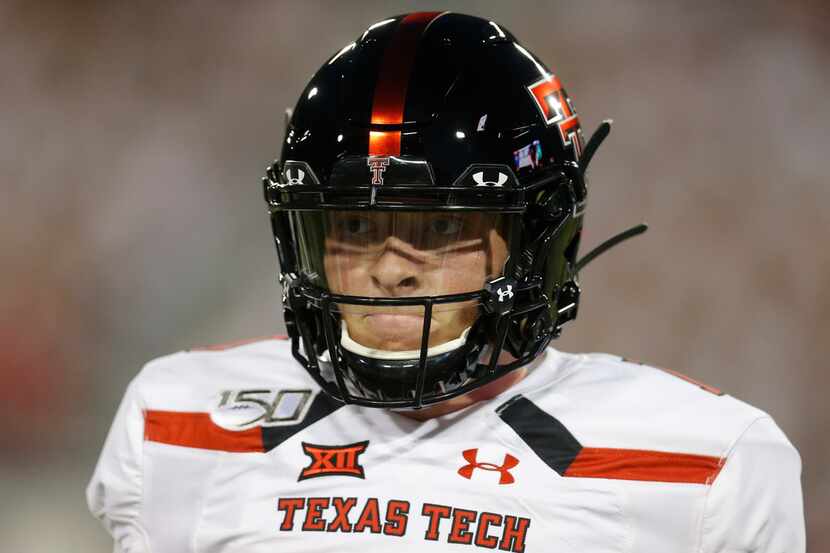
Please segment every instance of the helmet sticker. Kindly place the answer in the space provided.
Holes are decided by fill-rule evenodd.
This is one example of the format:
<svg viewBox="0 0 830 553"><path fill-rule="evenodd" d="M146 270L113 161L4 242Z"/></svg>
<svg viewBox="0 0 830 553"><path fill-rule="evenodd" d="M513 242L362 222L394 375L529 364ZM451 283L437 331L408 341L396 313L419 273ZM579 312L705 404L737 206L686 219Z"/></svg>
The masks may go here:
<svg viewBox="0 0 830 553"><path fill-rule="evenodd" d="M400 19L398 26L384 52L377 79L372 104L371 125L399 125L403 123L407 88L416 57L419 38L431 22L443 14L439 12L419 12L409 14ZM400 130L376 130L369 131L369 155L399 155L401 151L401 138L402 134Z"/></svg>
<svg viewBox="0 0 830 553"><path fill-rule="evenodd" d="M372 174L371 185L384 185L384 180L383 173L385 172L390 163L389 157L369 157L367 160L367 164Z"/></svg>
<svg viewBox="0 0 830 553"><path fill-rule="evenodd" d="M529 167L531 170L543 165L541 142L537 139L532 141L531 143L513 152L514 162L515 169L518 171L525 167Z"/></svg>
<svg viewBox="0 0 830 553"><path fill-rule="evenodd" d="M283 170L283 177L282 182L283 186L305 185L307 184L318 185L319 181L310 166L306 162L289 160L284 163Z"/></svg>
<svg viewBox="0 0 830 553"><path fill-rule="evenodd" d="M294 169L296 175L292 175L291 169L286 170L287 184L296 185L303 184L303 180L305 176L305 172L301 169L297 168L298 169Z"/></svg>
<svg viewBox="0 0 830 553"><path fill-rule="evenodd" d="M513 172L507 165L495 164L472 164L453 182L452 187L485 187L500 188L504 187L513 188L518 188L518 182Z"/></svg>
<svg viewBox="0 0 830 553"><path fill-rule="evenodd" d="M497 170L497 175L496 180L489 181L484 179L484 171L478 171L480 172L473 173L472 177L476 184L476 186L486 186L501 187L507 182L508 178L507 174Z"/></svg>
<svg viewBox="0 0 830 553"><path fill-rule="evenodd" d="M557 124L563 144L567 146L573 146L577 159L581 154L581 128L578 116L573 108L571 101L558 78L553 74L548 76L528 86L528 90L547 125Z"/></svg>

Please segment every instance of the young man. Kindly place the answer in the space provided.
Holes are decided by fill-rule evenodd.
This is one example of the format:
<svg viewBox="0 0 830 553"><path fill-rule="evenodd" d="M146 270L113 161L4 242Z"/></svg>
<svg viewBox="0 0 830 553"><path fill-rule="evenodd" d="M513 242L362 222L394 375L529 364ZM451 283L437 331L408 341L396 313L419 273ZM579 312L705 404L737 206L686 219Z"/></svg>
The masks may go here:
<svg viewBox="0 0 830 553"><path fill-rule="evenodd" d="M279 257L288 340L271 339L219 350L182 352L149 363L129 386L88 489L89 506L114 536L117 552L299 551L477 551L796 552L805 550L799 455L767 414L718 391L668 372L602 354L573 355L547 347L576 313L579 299L578 272L595 254L576 260L586 200L585 168L608 129L607 124L585 145L575 110L559 80L499 24L459 14L416 13L380 21L327 61L305 88L288 126L281 159L267 170L264 186Z"/></svg>

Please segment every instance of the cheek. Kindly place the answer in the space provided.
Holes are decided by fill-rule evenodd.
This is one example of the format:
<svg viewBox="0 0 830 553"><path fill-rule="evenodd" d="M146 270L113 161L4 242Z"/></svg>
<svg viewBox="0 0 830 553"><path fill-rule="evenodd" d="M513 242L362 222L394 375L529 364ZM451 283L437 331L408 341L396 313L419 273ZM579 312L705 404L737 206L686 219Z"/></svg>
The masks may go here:
<svg viewBox="0 0 830 553"><path fill-rule="evenodd" d="M473 252L473 253L457 255L447 258L441 267L432 272L434 288L439 289L441 294L461 293L475 291L481 289L485 281L487 263L485 255L481 252Z"/></svg>
<svg viewBox="0 0 830 553"><path fill-rule="evenodd" d="M476 320L480 312L480 308L476 302L468 302L464 304L457 304L454 309L441 311L432 313L434 320L445 325L449 325L448 328L453 328L459 324L463 325L461 328L468 326ZM457 331L453 337L458 334Z"/></svg>
<svg viewBox="0 0 830 553"><path fill-rule="evenodd" d="M495 230L491 230L489 234L489 242L490 246L489 251L489 269L494 274L490 275L494 277L503 275L504 265L508 256L508 247L504 238Z"/></svg>
<svg viewBox="0 0 830 553"><path fill-rule="evenodd" d="M433 324L431 328L429 342L429 346L435 346L457 338L462 334L464 330L473 325L479 314L479 307L475 304L469 304L450 311L444 311L433 314Z"/></svg>
<svg viewBox="0 0 830 553"><path fill-rule="evenodd" d="M368 278L365 263L359 263L354 256L332 255L326 255L324 258L324 267L326 274L326 278L331 292L353 295L358 294L361 289L364 288Z"/></svg>

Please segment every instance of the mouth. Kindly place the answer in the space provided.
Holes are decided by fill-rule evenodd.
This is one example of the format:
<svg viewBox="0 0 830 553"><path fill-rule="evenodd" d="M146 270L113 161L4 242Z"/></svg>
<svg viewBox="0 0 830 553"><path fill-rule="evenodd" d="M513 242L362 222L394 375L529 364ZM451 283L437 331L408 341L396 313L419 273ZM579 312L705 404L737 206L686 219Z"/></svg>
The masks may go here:
<svg viewBox="0 0 830 553"><path fill-rule="evenodd" d="M420 337L423 328L424 318L422 314L409 314L403 313L399 314L379 313L367 314L363 316L364 322L371 330L379 336L399 338L404 337L415 336Z"/></svg>
<svg viewBox="0 0 830 553"><path fill-rule="evenodd" d="M373 313L364 315L359 326L361 329L360 336L353 336L366 346L392 351L413 350L419 348L423 331L424 319L423 314L403 313L392 314L388 313Z"/></svg>

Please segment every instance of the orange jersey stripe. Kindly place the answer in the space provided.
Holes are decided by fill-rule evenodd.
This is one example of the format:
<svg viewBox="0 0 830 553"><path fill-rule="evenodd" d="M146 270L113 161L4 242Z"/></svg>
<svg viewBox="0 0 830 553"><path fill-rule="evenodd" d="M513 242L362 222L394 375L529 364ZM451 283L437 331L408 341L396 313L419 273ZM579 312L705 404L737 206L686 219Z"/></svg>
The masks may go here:
<svg viewBox="0 0 830 553"><path fill-rule="evenodd" d="M258 427L241 431L231 431L220 427L213 423L208 413L192 412L181 412L148 410L144 412L145 425L144 440L149 441L186 447L232 452L264 452L261 428Z"/></svg>
<svg viewBox="0 0 830 553"><path fill-rule="evenodd" d="M583 447L563 476L572 477L601 478L659 482L689 483L710 485L716 479L725 459L710 456L642 450Z"/></svg>
<svg viewBox="0 0 830 553"><path fill-rule="evenodd" d="M688 382L697 386L706 391L719 396L724 395L724 392L719 389L715 387L699 381L679 372L670 369L659 367L659 369L665 372Z"/></svg>

